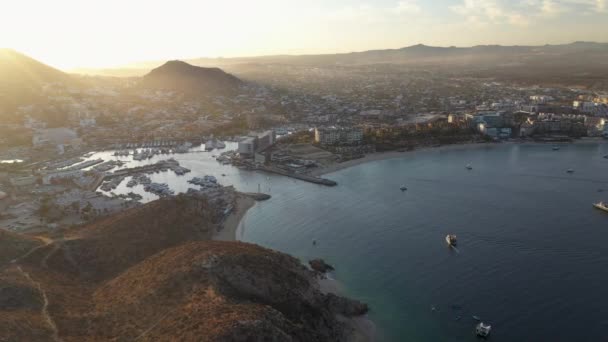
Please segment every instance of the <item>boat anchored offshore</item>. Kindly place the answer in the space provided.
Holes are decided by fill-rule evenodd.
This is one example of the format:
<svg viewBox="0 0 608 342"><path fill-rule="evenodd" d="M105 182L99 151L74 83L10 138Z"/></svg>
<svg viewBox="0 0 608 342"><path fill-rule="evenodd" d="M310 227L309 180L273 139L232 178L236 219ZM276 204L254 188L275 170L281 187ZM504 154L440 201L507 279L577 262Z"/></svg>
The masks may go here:
<svg viewBox="0 0 608 342"><path fill-rule="evenodd" d="M568 169L566 172L570 174L574 173L574 169Z"/></svg>
<svg viewBox="0 0 608 342"><path fill-rule="evenodd" d="M598 202L600 203L594 203L593 206L598 209L602 210L606 212L608 212L608 205L602 202Z"/></svg>
<svg viewBox="0 0 608 342"><path fill-rule="evenodd" d="M480 337L488 337L491 331L491 327L490 325L486 325L482 322L481 322L477 324L476 329L476 335Z"/></svg>
<svg viewBox="0 0 608 342"><path fill-rule="evenodd" d="M457 242L457 237L456 235L448 234L446 237L446 242L451 246L456 246Z"/></svg>
<svg viewBox="0 0 608 342"><path fill-rule="evenodd" d="M407 191L408 190L406 186L401 186L400 189L402 191Z"/></svg>
<svg viewBox="0 0 608 342"><path fill-rule="evenodd" d="M560 150L560 147L559 146L555 146L554 145L553 150L556 151Z"/></svg>
<svg viewBox="0 0 608 342"><path fill-rule="evenodd" d="M472 170L473 168L471 164L468 164L464 167L468 170Z"/></svg>

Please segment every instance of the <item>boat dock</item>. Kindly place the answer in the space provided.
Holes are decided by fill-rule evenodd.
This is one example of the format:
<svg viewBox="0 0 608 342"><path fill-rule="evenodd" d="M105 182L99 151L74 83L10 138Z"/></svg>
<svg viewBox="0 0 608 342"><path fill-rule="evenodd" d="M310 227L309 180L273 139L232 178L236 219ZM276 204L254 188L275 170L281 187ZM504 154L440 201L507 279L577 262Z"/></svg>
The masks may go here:
<svg viewBox="0 0 608 342"><path fill-rule="evenodd" d="M302 174L290 172L274 167L260 166L255 169L262 171L281 175L316 184L328 186L336 186L337 182L331 180Z"/></svg>

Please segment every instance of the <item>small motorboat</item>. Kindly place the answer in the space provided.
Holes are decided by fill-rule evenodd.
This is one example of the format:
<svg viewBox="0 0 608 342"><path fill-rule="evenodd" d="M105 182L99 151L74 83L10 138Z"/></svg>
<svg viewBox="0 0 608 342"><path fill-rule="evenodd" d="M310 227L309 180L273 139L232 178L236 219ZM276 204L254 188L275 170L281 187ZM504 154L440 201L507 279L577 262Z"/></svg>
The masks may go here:
<svg viewBox="0 0 608 342"><path fill-rule="evenodd" d="M408 190L409 189L405 186L401 186L400 188L401 192L402 190L403 192Z"/></svg>
<svg viewBox="0 0 608 342"><path fill-rule="evenodd" d="M574 169L568 169L566 172L570 174L574 173L575 172Z"/></svg>
<svg viewBox="0 0 608 342"><path fill-rule="evenodd" d="M598 202L600 203L594 203L593 206L598 209L603 211L608 212L608 205L607 205L602 202Z"/></svg>
<svg viewBox="0 0 608 342"><path fill-rule="evenodd" d="M476 335L480 337L484 337L484 338L489 336L492 327L489 325L487 325L482 322L481 322L477 324L476 329Z"/></svg>
<svg viewBox="0 0 608 342"><path fill-rule="evenodd" d="M553 146L553 150L556 151L560 150L560 147L558 146Z"/></svg>
<svg viewBox="0 0 608 342"><path fill-rule="evenodd" d="M471 164L468 164L464 167L468 170L472 170L473 168Z"/></svg>
<svg viewBox="0 0 608 342"><path fill-rule="evenodd" d="M604 155L603 158L608 159L608 154L606 155Z"/></svg>
<svg viewBox="0 0 608 342"><path fill-rule="evenodd" d="M476 316L472 316L473 319L477 321L481 321L480 317Z"/></svg>
<svg viewBox="0 0 608 342"><path fill-rule="evenodd" d="M456 235L448 234L446 237L446 242L451 246L456 246L457 242L457 237Z"/></svg>

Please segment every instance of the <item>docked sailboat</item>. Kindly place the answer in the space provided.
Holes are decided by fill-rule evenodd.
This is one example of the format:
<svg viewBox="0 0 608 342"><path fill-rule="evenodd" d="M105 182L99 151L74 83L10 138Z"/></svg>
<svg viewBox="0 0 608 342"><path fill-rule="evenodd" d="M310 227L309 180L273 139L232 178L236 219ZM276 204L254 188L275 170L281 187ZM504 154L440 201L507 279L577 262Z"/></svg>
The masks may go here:
<svg viewBox="0 0 608 342"><path fill-rule="evenodd" d="M448 234L446 237L446 242L451 246L456 246L457 242L457 237L456 235Z"/></svg>
<svg viewBox="0 0 608 342"><path fill-rule="evenodd" d="M594 203L593 206L598 209L603 211L608 212L608 205L602 202L598 202L600 203Z"/></svg>

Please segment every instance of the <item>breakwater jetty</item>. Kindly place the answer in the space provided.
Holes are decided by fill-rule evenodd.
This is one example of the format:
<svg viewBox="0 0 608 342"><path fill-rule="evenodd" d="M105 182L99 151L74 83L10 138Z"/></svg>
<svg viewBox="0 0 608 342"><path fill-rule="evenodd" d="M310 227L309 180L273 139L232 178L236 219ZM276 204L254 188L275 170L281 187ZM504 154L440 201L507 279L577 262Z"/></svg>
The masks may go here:
<svg viewBox="0 0 608 342"><path fill-rule="evenodd" d="M274 167L260 166L255 169L262 171L281 175L312 183L317 184L328 186L336 186L339 184L336 182L328 179L306 175L297 173L291 172L281 169Z"/></svg>

